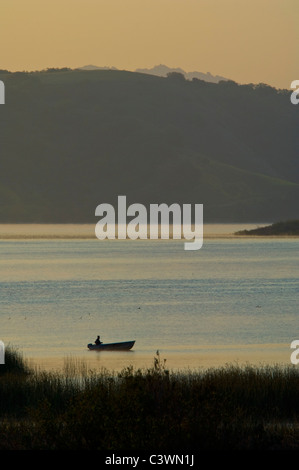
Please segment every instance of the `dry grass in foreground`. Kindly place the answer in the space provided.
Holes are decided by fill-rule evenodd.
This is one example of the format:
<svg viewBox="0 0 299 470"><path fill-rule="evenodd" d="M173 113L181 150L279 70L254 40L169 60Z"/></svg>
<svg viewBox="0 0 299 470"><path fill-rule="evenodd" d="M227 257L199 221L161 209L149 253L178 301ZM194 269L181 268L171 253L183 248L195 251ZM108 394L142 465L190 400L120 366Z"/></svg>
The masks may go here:
<svg viewBox="0 0 299 470"><path fill-rule="evenodd" d="M118 373L103 370L99 372L88 370L85 364L67 361L64 373L51 373L30 369L17 351L7 350L6 355L6 365L0 367L0 450L65 450L144 451L153 450L157 451L216 450L280 450L299 449L299 370L294 366L281 367L277 366L257 367L228 366L204 371L175 373L168 371L158 352L150 369L142 370L129 367Z"/></svg>

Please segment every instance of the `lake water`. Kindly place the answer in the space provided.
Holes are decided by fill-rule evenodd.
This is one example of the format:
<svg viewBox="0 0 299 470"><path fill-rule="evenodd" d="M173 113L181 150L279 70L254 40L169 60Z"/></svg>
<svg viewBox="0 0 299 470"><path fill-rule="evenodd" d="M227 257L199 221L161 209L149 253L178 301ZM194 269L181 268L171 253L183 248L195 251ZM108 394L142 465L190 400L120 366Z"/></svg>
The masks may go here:
<svg viewBox="0 0 299 470"><path fill-rule="evenodd" d="M293 339L299 339L298 317L299 293L299 238L241 238L230 236L237 226L213 226L206 228L203 248L197 251L184 251L183 241L165 240L111 240L99 241L93 237L90 226L0 226L0 340L19 349L28 358L45 367L57 367L67 358L77 358L88 362L91 367L104 367L118 369L131 365L145 367L151 365L157 349L170 368L196 368L231 363L290 363L290 344ZM99 353L86 350L87 343L93 342L99 333L103 342L124 341L134 339L136 343L132 351L120 353L111 352Z"/></svg>

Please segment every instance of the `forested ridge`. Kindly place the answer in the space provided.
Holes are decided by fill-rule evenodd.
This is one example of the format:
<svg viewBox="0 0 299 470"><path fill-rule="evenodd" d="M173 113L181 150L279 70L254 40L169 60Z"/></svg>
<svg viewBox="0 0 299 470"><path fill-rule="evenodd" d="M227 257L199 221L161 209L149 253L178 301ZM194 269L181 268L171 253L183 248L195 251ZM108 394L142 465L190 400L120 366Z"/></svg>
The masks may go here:
<svg viewBox="0 0 299 470"><path fill-rule="evenodd" d="M298 137L299 109L290 102L291 90L278 90L264 84L240 85L231 81L212 83L197 79L187 80L180 73L171 73L166 78L140 73L115 70L90 70L49 69L35 72L14 72L0 71L0 78L5 84L6 104L0 107L0 222L60 222L95 222L95 209L98 204L105 202L117 205L117 195L127 195L128 204L136 202L146 205L157 203L204 204L204 222L270 222L298 218L299 180Z"/></svg>

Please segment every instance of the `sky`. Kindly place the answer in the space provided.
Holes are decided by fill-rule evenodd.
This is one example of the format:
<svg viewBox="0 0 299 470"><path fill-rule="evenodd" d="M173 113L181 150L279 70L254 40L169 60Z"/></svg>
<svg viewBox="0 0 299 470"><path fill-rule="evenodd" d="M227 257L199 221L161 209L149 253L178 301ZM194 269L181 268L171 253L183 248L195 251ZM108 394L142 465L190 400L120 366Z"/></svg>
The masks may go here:
<svg viewBox="0 0 299 470"><path fill-rule="evenodd" d="M290 83L299 78L298 48L299 44L299 0L0 0L0 69L17 70L39 70L51 67L67 67L74 68L90 64L102 67L106 66L129 70L148 68L161 64L171 67L179 67L188 72L196 71L223 76L241 83L265 83L278 88L290 88Z"/></svg>

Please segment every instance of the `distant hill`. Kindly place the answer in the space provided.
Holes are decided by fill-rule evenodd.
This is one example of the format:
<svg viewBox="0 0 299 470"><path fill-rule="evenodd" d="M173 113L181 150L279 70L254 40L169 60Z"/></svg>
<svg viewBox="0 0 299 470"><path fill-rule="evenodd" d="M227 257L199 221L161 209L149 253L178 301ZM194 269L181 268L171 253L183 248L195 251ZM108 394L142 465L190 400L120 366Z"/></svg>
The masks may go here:
<svg viewBox="0 0 299 470"><path fill-rule="evenodd" d="M277 90L266 85L240 85L231 81L209 82L197 79L185 80L180 73L173 73L167 78L142 73L113 70L88 70L50 69L45 71L27 73L0 71L0 80L4 81L6 89L6 104L0 107L0 222L95 222L94 212L97 205L106 201L116 206L117 195L127 195L128 203L138 202L148 206L153 203L204 204L204 222L272 222L298 218L299 182L298 136L299 120L298 108L290 103L290 91Z"/></svg>
<svg viewBox="0 0 299 470"><path fill-rule="evenodd" d="M161 64L149 69L136 69L136 72L140 73L144 73L158 76L165 77L170 73L179 73L183 75L186 79L191 80L194 78L210 82L217 83L222 80L228 80L227 78L217 75L213 76L210 72L204 73L195 71L193 72L186 72L180 68L170 68L167 66Z"/></svg>
<svg viewBox="0 0 299 470"><path fill-rule="evenodd" d="M227 78L217 75L213 76L210 72L204 73L195 71L193 72L186 72L180 68L171 68L165 65L161 64L148 69L146 68L143 69L141 68L135 70L135 72L140 73L148 74L157 76L166 77L170 73L179 73L183 75L186 79L191 80L194 78L214 83L218 83L220 81L224 80L228 80ZM80 70L119 70L114 67L100 67L93 65L86 65L77 69Z"/></svg>
<svg viewBox="0 0 299 470"><path fill-rule="evenodd" d="M90 64L91 65L86 65L78 68L77 70L84 70L88 71L93 70L118 70L118 69L114 67L110 67L106 66L107 67L100 67Z"/></svg>
<svg viewBox="0 0 299 470"><path fill-rule="evenodd" d="M237 232L236 231L236 235L266 235L273 236L277 235L294 236L299 236L299 220L290 220L292 221L279 222L266 226L250 230L245 230Z"/></svg>

